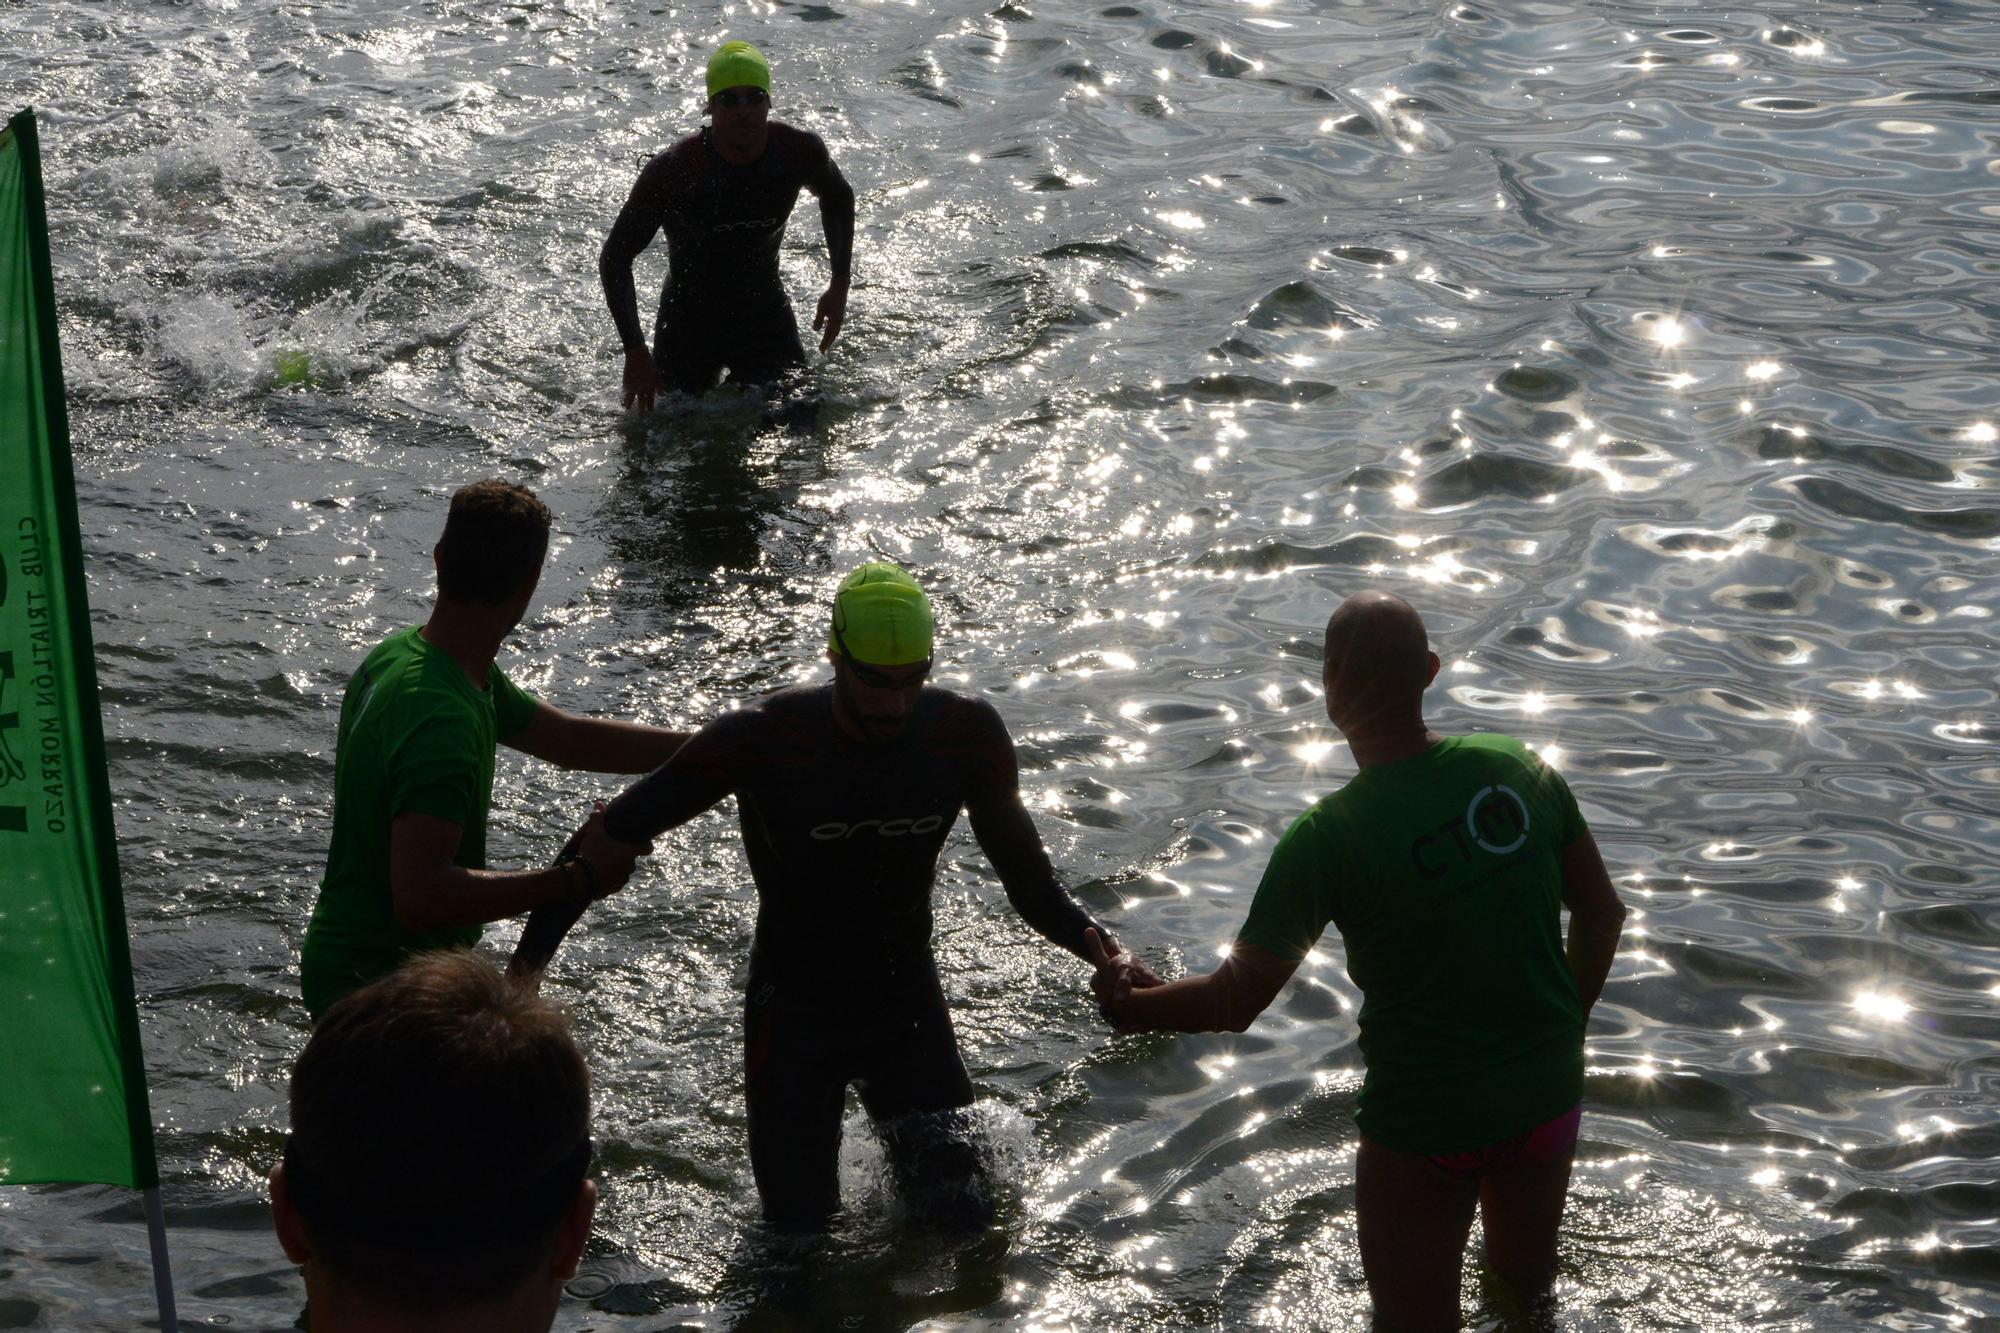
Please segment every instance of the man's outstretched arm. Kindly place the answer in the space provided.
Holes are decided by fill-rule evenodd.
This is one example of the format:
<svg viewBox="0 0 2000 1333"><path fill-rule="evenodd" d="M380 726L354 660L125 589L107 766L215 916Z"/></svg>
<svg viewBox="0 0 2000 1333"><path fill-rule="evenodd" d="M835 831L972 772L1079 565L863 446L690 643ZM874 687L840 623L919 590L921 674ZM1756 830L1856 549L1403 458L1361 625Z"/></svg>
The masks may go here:
<svg viewBox="0 0 2000 1333"><path fill-rule="evenodd" d="M1018 756L1012 739L997 711L982 702L963 715L968 726L955 740L973 779L966 806L971 827L1017 913L1038 933L1088 963L1106 955L1116 957L1124 987L1158 986L1159 978L1142 960L1122 950L1109 931L1095 921L1062 887L1020 795Z"/></svg>
<svg viewBox="0 0 2000 1333"><path fill-rule="evenodd" d="M431 931L489 923L530 911L581 911L593 900L621 888L630 877L637 857L651 850L646 841L626 842L606 837L600 817L594 816L576 836L574 861L540 870L504 871L468 869L454 864L463 831L458 823L425 814L408 812L395 816L390 828L390 882L392 911L397 924L411 931Z"/></svg>
<svg viewBox="0 0 2000 1333"><path fill-rule="evenodd" d="M1270 1005L1299 965L1239 940L1216 971L1147 988L1118 989L1118 959L1107 954L1094 959L1099 969L1092 984L1106 1015L1123 1031L1243 1032Z"/></svg>
<svg viewBox="0 0 2000 1333"><path fill-rule="evenodd" d="M616 719L589 718L569 713L538 699L535 712L526 728L501 739L501 743L566 769L604 773L645 774L667 762L691 733Z"/></svg>
<svg viewBox="0 0 2000 1333"><path fill-rule="evenodd" d="M625 791L572 838L556 867L574 856L584 854L592 829L611 846L639 846L649 851L654 836L689 819L718 802L730 790L727 780L716 777L731 753L727 742L718 743L714 723L677 746L673 756ZM533 976L544 970L570 929L582 915L590 899L542 905L530 914L509 969L510 975Z"/></svg>
<svg viewBox="0 0 2000 1333"><path fill-rule="evenodd" d="M1092 961L1085 932L1096 931L1111 953L1119 951L1115 940L1063 889L1016 788L987 795L968 803L968 815L974 835L993 866L1014 909L1032 929L1085 961Z"/></svg>
<svg viewBox="0 0 2000 1333"><path fill-rule="evenodd" d="M1153 988L1122 993L1117 958L1100 960L1092 984L1108 1017L1123 1031L1244 1031L1271 1004L1326 926L1331 912L1319 898L1326 877L1320 867L1328 863L1323 845L1324 831L1308 812L1287 830L1267 863L1242 930L1221 965L1209 974L1185 978ZM1248 941L1267 940L1284 953Z"/></svg>

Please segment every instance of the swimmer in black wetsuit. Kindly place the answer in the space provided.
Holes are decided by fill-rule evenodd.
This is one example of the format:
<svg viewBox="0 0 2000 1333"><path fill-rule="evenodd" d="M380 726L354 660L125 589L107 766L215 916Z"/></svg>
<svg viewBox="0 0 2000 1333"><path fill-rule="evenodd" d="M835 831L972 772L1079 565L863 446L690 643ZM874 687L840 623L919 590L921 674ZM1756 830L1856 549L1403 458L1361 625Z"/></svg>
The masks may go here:
<svg viewBox="0 0 2000 1333"><path fill-rule="evenodd" d="M693 393L714 387L725 368L736 381L764 383L807 361L777 263L785 227L802 187L817 195L833 273L813 318L823 352L833 344L845 320L855 222L855 196L819 135L770 119L770 74L763 56L746 42L731 41L719 48L706 66L711 126L681 140L646 164L600 253L600 278L624 347L623 405L649 411L662 386ZM662 228L668 238L669 274L662 291L649 353L639 317L632 262Z"/></svg>
<svg viewBox="0 0 2000 1333"><path fill-rule="evenodd" d="M984 1223L991 1211L977 1155L952 1116L974 1100L933 960L931 890L941 849L962 808L1016 910L1038 933L1087 960L1086 930L1104 931L1062 888L1020 797L1014 744L992 705L925 684L932 657L932 616L921 588L894 565L872 564L853 572L835 595L830 638L831 684L781 690L704 726L667 762L608 806L603 825L613 837L641 843L734 795L759 902L746 999L745 1065L751 1162L767 1221L784 1230L821 1230L839 1207L837 1160L845 1089L851 1082L885 1138L899 1185L921 1184L919 1203L936 1220ZM1142 963L1134 965L1135 985L1159 984Z"/></svg>

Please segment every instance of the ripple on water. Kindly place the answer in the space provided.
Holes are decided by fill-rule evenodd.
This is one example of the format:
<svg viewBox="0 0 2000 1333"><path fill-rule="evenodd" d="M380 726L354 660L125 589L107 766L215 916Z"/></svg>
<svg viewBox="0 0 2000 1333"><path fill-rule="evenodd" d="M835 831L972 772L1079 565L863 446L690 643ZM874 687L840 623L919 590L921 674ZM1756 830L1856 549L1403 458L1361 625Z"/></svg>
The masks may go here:
<svg viewBox="0 0 2000 1333"><path fill-rule="evenodd" d="M1203 967L1235 929L1276 832L1352 768L1315 695L1318 626L1340 593L1380 583L1420 601L1447 666L1436 721L1520 733L1566 770L1637 910L1591 1036L1591 1109L1564 1244L1563 1298L1579 1322L1615 1327L1968 1327L1993 1318L1993 1020L1989 878L1996 672L1983 574L1996 528L1990 249L1990 32L1948 5L1924 22L1787 2L1754 14L1630 5L1266 8L803 6L728 19L777 55L784 114L823 133L864 199L850 324L812 380L821 406L789 417L727 392L621 425L594 253L642 158L690 128L713 15L459 10L123 9L50 0L0 57L0 80L43 108L61 321L126 883L175 1246L198 1276L189 1318L289 1324L300 1292L257 1219L297 1047L296 948L319 869L337 698L361 651L422 613L440 500L476 474L527 478L556 507L558 540L536 605L503 659L520 680L579 711L694 721L819 667L824 596L838 568L886 556L922 571L941 610L941 677L992 698L1022 742L1024 785L1058 867L1121 938L1172 968ZM1314 1329L1364 1317L1352 1212L1353 995L1334 941L1247 1037L1107 1042L1069 961L1018 924L963 830L942 861L938 946L1006 1186L1001 1230L962 1244L908 1226L859 1120L848 1124L850 1221L815 1257L760 1242L742 1135L736 981L754 911L732 818L692 823L568 945L548 984L572 1009L597 1075L601 1224L559 1326L800 1319L1142 1328L1258 1321ZM144 1237L129 1199L89 1188L24 1194L6 1215L0 1321L125 1330L144 1318ZM495 860L536 863L612 782L506 760L496 789ZM795 304L810 312L826 263L810 206L781 256ZM1470 1269L1463 1298L1476 1323L1499 1320ZM637 266L644 299L665 271L657 244Z"/></svg>

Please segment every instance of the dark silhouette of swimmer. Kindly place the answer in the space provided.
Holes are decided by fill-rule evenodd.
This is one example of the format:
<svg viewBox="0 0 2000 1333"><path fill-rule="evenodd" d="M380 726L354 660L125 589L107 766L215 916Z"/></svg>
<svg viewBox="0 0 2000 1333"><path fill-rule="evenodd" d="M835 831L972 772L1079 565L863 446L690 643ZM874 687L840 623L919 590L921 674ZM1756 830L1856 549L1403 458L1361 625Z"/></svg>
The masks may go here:
<svg viewBox="0 0 2000 1333"><path fill-rule="evenodd" d="M879 562L850 573L835 595L827 630L832 680L778 690L707 723L666 763L611 802L603 817L612 836L643 844L733 795L759 905L745 994L745 1086L749 1154L766 1221L781 1232L826 1230L840 1207L838 1164L846 1090L853 1086L883 1141L899 1193L931 1227L963 1231L986 1225L993 1203L967 1114L976 1097L960 1053L934 956L932 896L940 854L962 812L1020 918L1047 940L1085 959L1087 938L1106 954L1119 947L1061 885L1021 798L1015 742L990 702L929 684L935 627L928 598L911 575ZM511 967L519 975L540 971L582 909L581 904L531 915ZM1124 976L1134 987L1158 983L1145 964L1129 959Z"/></svg>
<svg viewBox="0 0 2000 1333"><path fill-rule="evenodd" d="M807 361L779 270L779 248L801 187L818 196L833 274L812 321L823 352L832 346L845 322L855 223L855 196L819 135L770 119L771 75L764 56L746 42L725 42L708 61L706 76L711 124L654 157L644 167L600 252L600 278L624 347L623 404L649 411L663 386L694 394L713 387L726 370L734 382L765 383ZM632 261L664 229L668 241L669 273L662 291L649 352L639 317Z"/></svg>

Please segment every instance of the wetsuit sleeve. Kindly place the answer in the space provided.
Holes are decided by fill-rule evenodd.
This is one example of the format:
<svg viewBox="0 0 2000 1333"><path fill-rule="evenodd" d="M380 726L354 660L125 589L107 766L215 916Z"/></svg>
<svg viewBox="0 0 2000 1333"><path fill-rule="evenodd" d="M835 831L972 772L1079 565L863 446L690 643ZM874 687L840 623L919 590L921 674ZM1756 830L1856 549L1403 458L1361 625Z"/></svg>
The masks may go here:
<svg viewBox="0 0 2000 1333"><path fill-rule="evenodd" d="M605 829L614 837L629 843L645 842L712 807L741 783L744 765L755 742L755 725L743 712L723 717L697 731L667 762L628 788L605 809Z"/></svg>
<svg viewBox="0 0 2000 1333"><path fill-rule="evenodd" d="M642 171L600 251L599 273L607 303L616 323L623 347L646 347L647 341L639 314L636 287L632 271L633 260L648 246L663 224L673 184L669 153L662 153L652 159Z"/></svg>
<svg viewBox="0 0 2000 1333"><path fill-rule="evenodd" d="M1083 933L1094 928L1107 942L1113 938L1062 888L1031 818L1020 798L1017 760L1012 740L996 712L986 705L979 706L988 719L971 757L979 778L968 798L967 808L972 830L1000 879L1012 906L1028 925L1049 940L1088 962L1090 955Z"/></svg>
<svg viewBox="0 0 2000 1333"><path fill-rule="evenodd" d="M813 164L805 180L806 185L818 198L834 281L845 282L850 280L853 244L856 222L856 194L835 164L823 141L815 134L812 145L816 151Z"/></svg>

